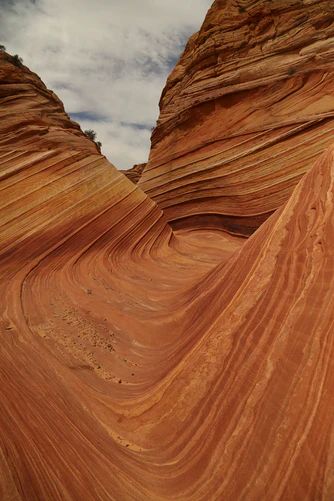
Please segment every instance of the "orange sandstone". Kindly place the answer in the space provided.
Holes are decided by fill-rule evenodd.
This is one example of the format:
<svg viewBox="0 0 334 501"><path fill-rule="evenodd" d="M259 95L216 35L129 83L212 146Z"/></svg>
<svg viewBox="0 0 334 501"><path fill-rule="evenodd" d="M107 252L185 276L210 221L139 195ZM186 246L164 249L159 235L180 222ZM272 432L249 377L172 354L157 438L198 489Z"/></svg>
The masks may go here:
<svg viewBox="0 0 334 501"><path fill-rule="evenodd" d="M253 167L260 174L239 189L249 195L241 216L251 223L238 223L238 232L245 233L261 223L260 213L267 219L248 240L219 230L216 223L234 232L236 227L227 225L228 210L222 210L214 224L207 217L207 209L177 230L169 225L183 203L176 202L172 211L157 204L98 153L95 146L68 117L58 99L27 68L16 68L0 55L0 72L7 77L0 84L0 106L5 116L0 125L0 335L0 499L171 500L271 499L297 500L332 499L334 495L333 389L334 259L334 147L327 148L310 169L309 160L327 144L326 120L319 119L318 147L316 136L308 136L310 149L293 144L291 155L281 139L276 143L283 162L277 165L271 145L274 176L268 163L267 193L273 193L276 175L278 188L289 178L285 194L254 199L248 194L252 181L261 193L265 185L258 155L244 167L252 179ZM225 6L225 17L236 23L235 4L216 1L206 20L214 29ZM175 189L175 171L167 161L160 174L165 180L155 187ZM154 146L140 186L146 187L148 172L158 174L152 159L158 146ZM199 180L195 161L187 166L189 190L195 189L190 177ZM259 2L243 2L246 17ZM287 17L298 2L286 2ZM202 109L206 129L214 126ZM318 3L304 2L306 9L316 8ZM254 200L256 217L248 210ZM240 152L244 161L252 155ZM285 203L270 216L280 201ZM296 184L304 170L310 171Z"/></svg>
<svg viewBox="0 0 334 501"><path fill-rule="evenodd" d="M123 172L133 183L137 184L139 180L146 165L146 163L141 163L143 164L136 164L130 169L120 171Z"/></svg>
<svg viewBox="0 0 334 501"><path fill-rule="evenodd" d="M152 148L148 164L140 180L140 186L162 209L174 228L187 227L219 227L238 234L249 235L274 211L288 199L296 183L313 164L318 155L333 142L334 114L334 17L332 1L282 0L216 0L209 11L201 30L190 39L180 60L169 77L160 102L160 116L152 137Z"/></svg>

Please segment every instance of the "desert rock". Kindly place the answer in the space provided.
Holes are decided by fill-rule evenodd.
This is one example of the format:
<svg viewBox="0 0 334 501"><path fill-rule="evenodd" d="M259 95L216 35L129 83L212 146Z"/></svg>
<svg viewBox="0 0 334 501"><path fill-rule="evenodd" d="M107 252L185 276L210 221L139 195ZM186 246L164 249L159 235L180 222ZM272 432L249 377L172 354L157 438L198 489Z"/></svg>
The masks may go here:
<svg viewBox="0 0 334 501"><path fill-rule="evenodd" d="M150 160L137 186L115 168L69 118L58 98L27 67L14 67L5 54L0 55L0 296L0 499L87 500L299 500L332 499L334 495L334 343L334 146L329 146L332 126L331 59L329 2L289 2L215 2L199 34L192 37L181 60L169 80L162 99L162 114L154 135ZM221 120L227 108L220 82L227 78L228 64L237 71L233 47L242 34L245 40L245 90L231 76L230 121ZM294 26L301 56L311 50L312 57L292 75L278 76L284 65L267 60L262 51L287 59L285 28L291 43L290 57L295 57L296 43L291 35ZM218 24L226 27L221 33L227 51L214 72L208 50L214 39L221 48ZM254 17L260 26L258 11L264 21L256 39L264 37L261 47L246 37ZM252 78L262 78L260 60L267 69L268 86L250 85ZM320 26L317 32L305 27L306 15ZM194 105L195 92L202 101L196 116ZM184 121L182 107L186 106L191 126ZM269 19L275 19L275 28L266 28ZM188 89L189 99L177 97ZM277 85L277 104L272 92Z"/></svg>
<svg viewBox="0 0 334 501"><path fill-rule="evenodd" d="M334 17L332 1L283 0L279 1L259 0L216 0L209 11L201 30L190 39L180 60L171 74L161 97L159 121L152 137L152 148L149 161L140 180L140 186L163 210L173 227L222 227L232 233L249 235L272 213L288 199L296 183L313 164L318 155L333 142L334 106Z"/></svg>

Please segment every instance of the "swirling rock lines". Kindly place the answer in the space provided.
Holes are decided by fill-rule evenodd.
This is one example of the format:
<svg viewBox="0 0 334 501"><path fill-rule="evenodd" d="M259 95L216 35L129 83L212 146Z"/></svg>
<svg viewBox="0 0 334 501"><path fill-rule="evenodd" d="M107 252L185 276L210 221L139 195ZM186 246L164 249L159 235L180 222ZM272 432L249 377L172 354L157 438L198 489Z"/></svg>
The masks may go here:
<svg viewBox="0 0 334 501"><path fill-rule="evenodd" d="M139 181L140 187L159 205L174 228L215 227L224 228L231 233L249 235L271 214L288 199L295 185L313 164L317 156L332 143L333 117L333 55L334 19L330 2L306 2L302 0L271 2L265 0L240 2L214 2L200 31L190 39L183 54L168 80L160 101L160 116L152 137L152 148L149 160Z"/></svg>
<svg viewBox="0 0 334 501"><path fill-rule="evenodd" d="M334 147L326 148L332 129L332 118L327 116L240 134L209 143L196 149L196 136L188 152L173 160L178 177L162 161L156 171L149 162L140 185L150 181L157 203L110 164L67 117L57 98L26 68L13 69L7 59L0 64L7 88L0 90L0 105L10 109L10 127L1 122L6 138L0 137L0 335L0 499L202 500L241 499L299 500L330 499L334 496L333 388L334 268ZM214 25L224 9L232 28L238 22L246 29L249 18L256 18L256 8L269 2L215 2L204 26ZM221 231L230 215L230 232L235 212L241 217L235 232L259 227L249 239ZM20 114L14 112L17 106L33 117L26 142ZM323 90L320 71L306 82L314 96ZM34 127L36 103L40 103L47 134ZM302 4L294 0L277 7L277 13L291 16L291 7ZM193 193L200 193L208 208L195 210ZM315 9L317 22L326 20L313 2L307 2L304 11ZM203 128L209 128L214 115L203 115ZM179 213L189 192L189 212ZM244 5L245 16L235 15L237 6ZM224 197L219 191L220 179L226 180ZM217 143L228 143L225 153L217 149ZM52 125L55 115L59 124L56 136Z"/></svg>

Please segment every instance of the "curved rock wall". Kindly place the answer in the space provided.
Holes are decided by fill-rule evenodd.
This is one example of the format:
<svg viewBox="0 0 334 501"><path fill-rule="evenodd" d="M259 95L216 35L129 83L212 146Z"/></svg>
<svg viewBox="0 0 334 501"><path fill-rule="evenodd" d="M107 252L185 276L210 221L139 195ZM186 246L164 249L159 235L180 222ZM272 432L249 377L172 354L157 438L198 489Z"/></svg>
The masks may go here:
<svg viewBox="0 0 334 501"><path fill-rule="evenodd" d="M266 0L215 1L200 31L190 39L182 56L169 78L161 98L159 120L152 136L152 148L149 161L140 180L140 186L163 210L173 227L199 227L216 226L238 234L249 235L276 209L288 199L296 183L314 162L315 158L332 142L334 119L334 16L331 1L284 0L277 2Z"/></svg>

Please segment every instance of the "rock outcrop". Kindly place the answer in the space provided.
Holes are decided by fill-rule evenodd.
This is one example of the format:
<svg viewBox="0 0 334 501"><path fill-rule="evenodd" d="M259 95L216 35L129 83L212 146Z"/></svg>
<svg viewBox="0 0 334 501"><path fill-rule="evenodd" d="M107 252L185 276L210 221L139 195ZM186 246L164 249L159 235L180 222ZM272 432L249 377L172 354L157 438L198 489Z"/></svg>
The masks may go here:
<svg viewBox="0 0 334 501"><path fill-rule="evenodd" d="M136 164L130 169L120 171L129 179L135 184L137 184L138 183L143 171L146 166L146 163L142 163L140 164Z"/></svg>
<svg viewBox="0 0 334 501"><path fill-rule="evenodd" d="M41 149L45 150L55 148L59 150L72 148L78 150L97 154L97 145L83 135L79 125L70 120L64 109L63 104L53 91L49 91L37 75L27 70L25 66L16 66L12 57L4 51L0 51L0 89L1 109L0 132L0 150L12 147L15 140L15 150L22 151Z"/></svg>
<svg viewBox="0 0 334 501"><path fill-rule="evenodd" d="M279 1L259 0L215 0L200 31L190 39L180 60L171 74L162 95L160 105L161 111L157 126L153 133L150 159L140 181L141 188L158 204L174 227L196 227L219 226L233 233L249 235L274 211L288 199L295 185L321 152L333 141L334 113L334 17L332 1L284 0Z"/></svg>
<svg viewBox="0 0 334 501"><path fill-rule="evenodd" d="M330 114L313 125L320 134L312 136L312 127L306 124L304 149L295 142L290 153L282 139L282 125L278 126L277 154L281 154L281 164L267 165L268 207L265 197L258 197L255 215L247 211L251 201L247 174L242 178L249 197L237 232L248 233L267 218L249 239L229 234L236 231L235 221L229 227L224 210L217 214L219 225L208 219L204 210L202 219L177 230L178 216L154 201L98 153L95 146L67 116L60 101L26 67L12 67L6 58L0 58L0 107L3 116L0 125L0 403L0 499L171 500L305 500L334 498L334 397L334 340L334 145L325 150L310 168L311 157L324 148L329 138L324 125L333 123ZM155 143L140 186L146 185L148 175L165 180L155 187L175 189L175 169L152 166L159 142ZM219 14L236 21L234 3L216 1L203 26L217 25ZM254 191L264 190L264 174L254 145L258 177L253 178ZM185 168L191 193L191 168L198 187L198 170L194 161ZM242 2L245 15L262 2ZM331 75L327 72L316 87L321 94ZM286 193L273 196L275 175L279 194L286 177ZM294 0L286 1L286 13L292 18ZM204 129L214 128L202 109ZM170 147L159 124L156 135ZM262 149L274 157L274 145ZM252 179L252 162L244 168ZM304 1L306 10L318 4ZM255 135L250 132L250 142L256 143ZM309 171L297 185L304 169ZM184 201L172 209L177 213ZM279 201L281 205L269 218ZM246 163L245 150L240 156Z"/></svg>

